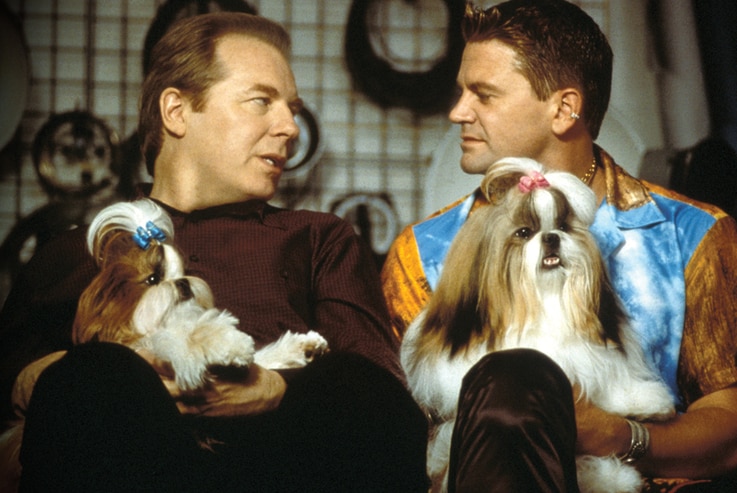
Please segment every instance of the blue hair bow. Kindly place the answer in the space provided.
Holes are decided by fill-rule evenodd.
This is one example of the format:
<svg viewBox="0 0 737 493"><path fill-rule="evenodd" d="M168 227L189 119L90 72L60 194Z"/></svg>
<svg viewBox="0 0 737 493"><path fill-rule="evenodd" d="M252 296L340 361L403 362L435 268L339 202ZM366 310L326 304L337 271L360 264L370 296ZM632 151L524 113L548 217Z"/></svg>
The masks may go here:
<svg viewBox="0 0 737 493"><path fill-rule="evenodd" d="M145 226L146 227L139 226L136 233L132 235L133 239L141 249L146 250L150 245L152 240L165 241L166 237L165 233L155 225L152 221L148 221Z"/></svg>

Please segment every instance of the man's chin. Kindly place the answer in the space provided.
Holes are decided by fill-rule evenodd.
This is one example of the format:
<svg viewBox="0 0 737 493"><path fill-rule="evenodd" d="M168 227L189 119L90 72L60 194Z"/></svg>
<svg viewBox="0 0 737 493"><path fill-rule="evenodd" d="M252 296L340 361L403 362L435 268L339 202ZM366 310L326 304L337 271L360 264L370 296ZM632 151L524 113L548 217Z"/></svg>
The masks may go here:
<svg viewBox="0 0 737 493"><path fill-rule="evenodd" d="M465 159L465 156L461 158L460 166L462 171L467 174L473 175L477 174L481 175L485 174L492 162L483 161L476 159L473 160L469 159Z"/></svg>

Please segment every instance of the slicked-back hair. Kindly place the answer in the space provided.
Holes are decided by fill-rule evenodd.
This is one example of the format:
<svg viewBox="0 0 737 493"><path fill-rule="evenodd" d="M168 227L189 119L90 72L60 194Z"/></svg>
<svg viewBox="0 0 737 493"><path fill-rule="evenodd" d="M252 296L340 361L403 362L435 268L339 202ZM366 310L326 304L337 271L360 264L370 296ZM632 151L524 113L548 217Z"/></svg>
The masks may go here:
<svg viewBox="0 0 737 493"><path fill-rule="evenodd" d="M611 87L613 54L607 39L593 19L577 6L563 0L510 0L485 10L476 7L467 2L463 25L463 34L467 43L497 40L507 44L515 51L517 68L528 79L539 100L546 100L554 91L567 87L574 87L580 90L583 96L583 108L581 115L593 139L597 138L609 102Z"/></svg>
<svg viewBox="0 0 737 493"><path fill-rule="evenodd" d="M180 90L190 101L195 111L202 111L206 102L209 88L227 75L216 56L216 48L219 41L227 35L244 35L260 40L275 47L288 59L291 46L290 37L282 26L263 17L243 13L229 12L218 12L187 17L174 24L152 49L150 69L143 82L141 92L138 130L141 141L141 149L149 174L154 175L154 163L161 149L163 138L163 123L159 107L159 98L163 91L170 87Z"/></svg>

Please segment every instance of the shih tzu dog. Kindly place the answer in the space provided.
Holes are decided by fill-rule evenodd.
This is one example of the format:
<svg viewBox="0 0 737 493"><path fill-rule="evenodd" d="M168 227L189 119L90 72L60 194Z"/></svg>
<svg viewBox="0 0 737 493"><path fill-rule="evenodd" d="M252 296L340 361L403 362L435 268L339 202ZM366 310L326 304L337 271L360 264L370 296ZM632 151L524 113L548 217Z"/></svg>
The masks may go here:
<svg viewBox="0 0 737 493"><path fill-rule="evenodd" d="M215 367L246 367L254 362L269 369L295 368L304 366L327 349L327 341L314 331L302 334L287 332L277 341L256 352L252 337L237 329L238 320L227 311L215 308L212 292L203 279L185 275L182 257L173 245L173 224L165 211L151 200L144 199L133 202L117 203L102 210L91 223L87 237L89 249L101 270L80 297L73 329L73 342L78 344L93 340L115 342L137 349L147 349L158 359L171 365L177 385L183 390L195 390L207 382L209 369Z"/></svg>
<svg viewBox="0 0 737 493"><path fill-rule="evenodd" d="M588 229L594 218L597 204L592 190L573 174L545 170L538 162L524 158L505 158L491 166L480 187L491 203L473 212L450 247L438 285L423 312L410 325L402 343L401 358L414 397L437 424L428 445L428 470L435 491L447 490L447 470L451 438L462 379L469 369L489 352L521 347L536 349L550 356L564 370L572 385L578 386L586 399L606 411L637 420L663 420L674 414L674 402L669 390L647 363L610 285L598 248ZM641 489L643 480L635 468L614 457L577 457L578 481L583 492L635 492Z"/></svg>
<svg viewBox="0 0 737 493"><path fill-rule="evenodd" d="M107 207L94 217L87 235L87 245L99 268L99 272L80 297L72 335L75 344L97 341L111 342L149 351L157 360L170 365L176 383L182 391L193 391L207 384L212 377L211 370L226 367L246 368L253 363L269 369L301 368L328 350L328 342L317 332L298 333L286 332L280 339L256 351L253 338L237 329L238 320L230 312L215 308L212 292L206 282L199 278L185 275L183 258L171 243L174 237L172 220L161 207L151 200L143 199L132 202L122 202ZM13 393L20 419L0 437L0 485L4 491L15 491L20 474L19 453L23 430L22 414L30 397L30 387L42 370L35 364L28 367L17 380ZM55 353L48 358L57 359L61 356Z"/></svg>

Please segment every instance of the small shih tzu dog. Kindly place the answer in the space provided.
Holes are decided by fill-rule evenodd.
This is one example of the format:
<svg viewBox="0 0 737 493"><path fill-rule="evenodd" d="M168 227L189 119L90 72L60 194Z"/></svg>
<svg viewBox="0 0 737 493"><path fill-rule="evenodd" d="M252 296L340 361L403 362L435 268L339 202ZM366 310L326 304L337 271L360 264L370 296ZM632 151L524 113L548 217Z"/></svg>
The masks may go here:
<svg viewBox="0 0 737 493"><path fill-rule="evenodd" d="M538 162L524 158L505 158L491 166L480 187L491 203L473 212L450 247L438 285L423 312L410 325L401 346L401 358L414 398L437 423L428 446L428 473L433 480L433 491L445 491L451 438L463 375L489 352L521 347L536 349L550 356L564 370L572 385L577 385L586 399L606 411L636 420L663 420L674 414L674 404L669 389L647 364L610 285L598 248L588 229L594 218L597 204L592 190L573 174L545 170ZM615 457L577 457L578 482L583 492L638 492L643 481L636 469Z"/></svg>
<svg viewBox="0 0 737 493"><path fill-rule="evenodd" d="M132 202L122 202L107 207L94 217L87 235L87 246L101 270L81 295L73 328L73 343L78 344L93 341L113 342L148 351L158 360L170 365L176 383L182 391L193 391L207 384L211 377L211 370L226 367L246 368L253 363L269 369L301 368L329 350L327 341L317 332L297 333L287 332L276 341L256 351L253 338L237 329L238 320L230 312L215 308L212 292L203 279L185 275L183 259L177 249L169 243L173 240L173 223L164 210L151 200L144 199ZM23 430L23 418L18 419L0 438L0 486L3 491L15 491L21 472L18 460ZM24 408L30 396L30 390L17 383L13 398L23 402L17 407ZM33 364L17 381L35 381L40 371Z"/></svg>
<svg viewBox="0 0 737 493"><path fill-rule="evenodd" d="M102 210L91 223L87 237L89 249L101 270L81 296L73 329L73 342L78 344L94 340L120 343L135 349L147 349L158 359L170 364L177 384L184 391L197 389L207 382L209 369L213 367L246 367L254 362L269 369L299 368L327 350L327 341L314 331L302 334L287 332L277 341L256 352L252 337L237 329L238 320L227 311L215 308L212 292L203 279L185 275L183 260L176 248L169 243L173 240L173 224L165 211L151 200L143 199L133 202L117 203Z"/></svg>

